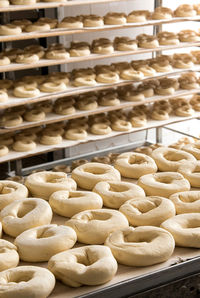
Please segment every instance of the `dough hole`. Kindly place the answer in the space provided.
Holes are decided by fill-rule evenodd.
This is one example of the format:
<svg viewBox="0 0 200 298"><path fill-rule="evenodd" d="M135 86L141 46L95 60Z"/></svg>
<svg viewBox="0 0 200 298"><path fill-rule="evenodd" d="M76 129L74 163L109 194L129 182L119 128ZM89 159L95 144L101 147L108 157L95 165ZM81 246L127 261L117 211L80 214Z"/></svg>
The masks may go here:
<svg viewBox="0 0 200 298"><path fill-rule="evenodd" d="M155 180L158 182L167 184L171 184L173 180L173 178L169 177L155 177Z"/></svg>
<svg viewBox="0 0 200 298"><path fill-rule="evenodd" d="M31 212L35 207L35 204L30 204L30 202L26 202L26 204L24 201L23 205L21 205L17 213L17 217L20 218L24 217L27 213Z"/></svg>

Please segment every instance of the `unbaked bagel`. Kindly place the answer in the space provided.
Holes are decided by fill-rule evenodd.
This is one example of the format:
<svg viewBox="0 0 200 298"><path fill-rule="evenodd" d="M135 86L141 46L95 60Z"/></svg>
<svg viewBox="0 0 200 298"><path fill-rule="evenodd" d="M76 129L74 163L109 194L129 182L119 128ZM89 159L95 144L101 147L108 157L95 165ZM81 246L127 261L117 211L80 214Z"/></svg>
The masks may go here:
<svg viewBox="0 0 200 298"><path fill-rule="evenodd" d="M179 192L172 195L168 198L174 203L176 209L176 213L178 214L191 213L199 213L200 211L200 191L186 191L182 192Z"/></svg>
<svg viewBox="0 0 200 298"><path fill-rule="evenodd" d="M24 199L16 200L7 206L1 211L0 216L4 232L12 237L16 237L23 232L31 228L46 224L50 224L52 217L52 212L51 208L48 203L44 200L37 198L26 198Z"/></svg>
<svg viewBox="0 0 200 298"><path fill-rule="evenodd" d="M127 227L124 229L119 229L110 234L106 240L104 244L110 248L118 263L129 266L148 266L163 262L170 258L174 250L175 245L174 240L171 234L165 230L161 228L150 226L143 226L135 228L132 227Z"/></svg>
<svg viewBox="0 0 200 298"><path fill-rule="evenodd" d="M171 233L174 238L176 244L177 245L175 246L200 248L200 214L198 213L189 213L185 214L180 214L173 217L165 221L161 224L161 227L165 229Z"/></svg>
<svg viewBox="0 0 200 298"><path fill-rule="evenodd" d="M73 228L77 234L77 238L79 242L87 244L103 244L108 235L112 232L117 229L128 227L128 221L124 215L120 212L116 210L108 209L97 209L93 210L89 210L83 211L73 216L73 217L64 223Z"/></svg>
<svg viewBox="0 0 200 298"><path fill-rule="evenodd" d="M77 239L76 233L72 228L62 225L52 224L44 225L27 230L20 234L15 240L15 244L17 247L19 254L21 260L28 262L42 262L47 261L54 255L61 252L69 249L73 247Z"/></svg>
<svg viewBox="0 0 200 298"><path fill-rule="evenodd" d="M3 239L0 239L0 272L1 272L10 268L13 268L17 266L19 262L19 256L17 252L17 247L13 244L10 242Z"/></svg>
<svg viewBox="0 0 200 298"><path fill-rule="evenodd" d="M69 178L68 178L67 174L62 172L42 171L43 172L34 173L28 176L25 182L26 187L27 187L33 196L37 196L47 200L49 199L50 195L56 191L63 190L76 190L76 183L73 179Z"/></svg>
<svg viewBox="0 0 200 298"><path fill-rule="evenodd" d="M159 196L168 198L168 197L174 193L182 191L186 191L190 190L190 184L180 173L170 172L164 172L160 173L148 174L140 177L137 183L140 187L142 187L145 192L147 196Z"/></svg>
<svg viewBox="0 0 200 298"><path fill-rule="evenodd" d="M84 189L91 190L92 190L97 183L101 181L120 181L121 179L120 173L114 167L110 165L92 162L93 163L87 163L79 166L72 171L72 175L71 177L76 181L78 186Z"/></svg>
<svg viewBox="0 0 200 298"><path fill-rule="evenodd" d="M52 194L49 199L49 203L53 211L57 214L67 217L71 217L80 212L86 210L101 209L103 205L103 202L101 196L96 193L85 191L67 191L61 190L63 191L57 191Z"/></svg>
<svg viewBox="0 0 200 298"><path fill-rule="evenodd" d="M93 193L94 192L100 195L103 200L103 203L106 207L119 209L119 207L127 201L131 199L143 199L145 196L143 189L136 185L132 183L119 181L118 182L112 181L102 181L97 183L93 189Z"/></svg>
<svg viewBox="0 0 200 298"><path fill-rule="evenodd" d="M98 285L103 284L107 282L113 278L117 271L117 263L110 250L108 247L97 245L91 245L72 249L65 251L54 256L49 260L48 265L48 269L55 275L57 279L61 280L63 283L72 287L79 287L83 285Z"/></svg>

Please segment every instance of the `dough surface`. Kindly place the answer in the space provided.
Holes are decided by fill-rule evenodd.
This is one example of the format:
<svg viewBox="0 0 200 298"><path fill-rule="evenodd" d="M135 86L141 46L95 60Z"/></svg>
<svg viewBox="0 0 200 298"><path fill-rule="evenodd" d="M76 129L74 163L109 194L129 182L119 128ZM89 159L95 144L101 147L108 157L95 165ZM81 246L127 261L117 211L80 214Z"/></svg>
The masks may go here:
<svg viewBox="0 0 200 298"><path fill-rule="evenodd" d="M113 278L117 271L117 263L110 250L108 247L97 245L91 245L89 246L85 246L68 250L53 256L48 263L48 267L51 272L55 275L57 279L61 280L63 283L72 287L79 287L82 285L98 285L103 284L107 282Z"/></svg>
<svg viewBox="0 0 200 298"><path fill-rule="evenodd" d="M168 198L174 203L176 209L176 213L178 214L191 213L199 213L200 211L200 191L186 191L182 192L179 192L172 195Z"/></svg>
<svg viewBox="0 0 200 298"><path fill-rule="evenodd" d="M17 247L13 244L10 242L3 239L0 239L0 272L6 270L10 268L13 268L17 266L19 262L19 256L17 252Z"/></svg>

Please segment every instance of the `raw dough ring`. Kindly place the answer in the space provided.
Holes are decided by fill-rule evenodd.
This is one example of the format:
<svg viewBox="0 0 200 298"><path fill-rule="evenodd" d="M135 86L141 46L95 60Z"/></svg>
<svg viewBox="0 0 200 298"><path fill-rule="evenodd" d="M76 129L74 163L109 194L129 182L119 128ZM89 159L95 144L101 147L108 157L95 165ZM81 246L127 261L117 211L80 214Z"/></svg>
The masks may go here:
<svg viewBox="0 0 200 298"><path fill-rule="evenodd" d="M91 162L84 164L77 167L72 171L72 175L71 177L77 182L78 186L84 189L91 190L92 190L97 183L101 181L120 181L121 179L120 173L114 167L110 165L92 162Z"/></svg>
<svg viewBox="0 0 200 298"><path fill-rule="evenodd" d="M34 150L36 148L36 144L35 142L31 140L22 139L20 140L19 140L15 142L14 142L13 146L13 150L19 152L26 152Z"/></svg>
<svg viewBox="0 0 200 298"><path fill-rule="evenodd" d="M91 128L91 132L92 134L101 135L105 135L111 133L112 130L111 130L110 126L105 123L96 123L92 125Z"/></svg>
<svg viewBox="0 0 200 298"><path fill-rule="evenodd" d="M16 200L23 199L28 197L28 189L23 185L14 181L5 180L1 180L0 183L0 210L1 210L5 207L11 203Z"/></svg>
<svg viewBox="0 0 200 298"><path fill-rule="evenodd" d="M94 210L86 210L79 213L73 216L72 218L65 222L66 225L72 227L76 232L78 241L82 243L89 244L103 244L108 235L112 232L117 229L122 229L128 226L128 221L124 215L120 212L116 210L108 209L96 209Z"/></svg>
<svg viewBox="0 0 200 298"><path fill-rule="evenodd" d="M200 187L200 161L193 161L195 162L191 162L188 164L187 162L182 164L178 169L178 172L182 174L190 183L192 187Z"/></svg>
<svg viewBox="0 0 200 298"><path fill-rule="evenodd" d="M200 160L200 141L197 142L188 144L187 144L182 147L181 150L185 151L191 154L198 160Z"/></svg>
<svg viewBox="0 0 200 298"><path fill-rule="evenodd" d="M178 214L191 213L199 213L200 211L200 191L186 191L182 192L179 192L172 195L168 198L174 203L176 209L176 213Z"/></svg>
<svg viewBox="0 0 200 298"><path fill-rule="evenodd" d="M0 157L2 157L8 154L9 152L9 151L8 147L4 145L0 145Z"/></svg>
<svg viewBox="0 0 200 298"><path fill-rule="evenodd" d="M173 217L167 220L161 224L161 227L165 229L171 233L174 238L175 242L177 246L186 247L191 247L200 248L200 214L198 213L189 213L185 214L180 214Z"/></svg>
<svg viewBox="0 0 200 298"><path fill-rule="evenodd" d="M123 213L127 218L129 222L132 226L158 226L167 219L176 215L176 211L173 203L169 200L165 198L156 196L151 196L142 199L140 198L130 199L132 200L127 201L120 207L119 211Z"/></svg>
<svg viewBox="0 0 200 298"><path fill-rule="evenodd" d="M174 193L182 191L186 191L190 190L190 184L180 173L170 172L164 172L160 173L148 174L140 177L137 183L139 186L143 188L147 196L160 196L168 198L168 197Z"/></svg>
<svg viewBox="0 0 200 298"><path fill-rule="evenodd" d="M25 53L23 54L17 55L17 58L15 59L16 63L21 63L30 64L34 63L32 64L39 62L39 56L37 54Z"/></svg>
<svg viewBox="0 0 200 298"><path fill-rule="evenodd" d="M132 129L132 127L131 122L121 119L117 119L119 120L114 121L111 126L112 130L117 131L128 131Z"/></svg>
<svg viewBox="0 0 200 298"><path fill-rule="evenodd" d="M43 297L48 297L52 291L55 285L55 277L48 269L34 266L19 266L19 267L6 270L0 273L0 294L1 298L23 298L30 297L34 298Z"/></svg>
<svg viewBox="0 0 200 298"><path fill-rule="evenodd" d="M157 227L149 226L142 226L134 229L133 227L128 227L122 230L118 230L110 234L106 240L105 245L107 245L111 250L118 263L129 266L148 266L163 262L170 258L174 250L175 244L172 235L163 229Z"/></svg>
<svg viewBox="0 0 200 298"><path fill-rule="evenodd" d="M103 73L97 74L96 79L97 82L105 84L113 84L118 82L119 80L119 75L117 73L113 72L110 71L110 72Z"/></svg>
<svg viewBox="0 0 200 298"><path fill-rule="evenodd" d="M1 211L0 216L4 232L12 237L16 237L20 234L26 230L42 225L46 224L50 224L52 217L52 212L51 208L47 202L41 199L37 198L28 198L24 199L16 200L7 206Z"/></svg>
<svg viewBox="0 0 200 298"><path fill-rule="evenodd" d="M3 36L10 35L20 35L22 33L22 29L18 26L11 24L6 24L4 25L0 25L0 35L5 35Z"/></svg>
<svg viewBox="0 0 200 298"><path fill-rule="evenodd" d="M52 194L49 199L49 203L53 211L54 212L59 215L72 218L71 217L78 213L86 210L101 209L103 205L103 202L101 197L96 193L91 192L87 191L57 191Z"/></svg>
<svg viewBox="0 0 200 298"><path fill-rule="evenodd" d="M187 152L180 150L172 148L165 147L161 147L156 149L152 152L152 157L155 161L157 165L159 170L164 172L168 172L173 171L171 172L176 172L179 167L184 163L187 162L187 164L189 164L194 161L196 160L193 156L193 155Z"/></svg>
<svg viewBox="0 0 200 298"><path fill-rule="evenodd" d="M6 91L2 89L0 89L0 102L6 102L8 99L8 95Z"/></svg>
<svg viewBox="0 0 200 298"><path fill-rule="evenodd" d="M48 265L48 269L53 272L57 279L61 280L63 283L72 287L79 287L82 285L99 285L107 282L113 278L117 271L117 263L110 250L108 247L96 245L86 246L72 249L65 251L54 256L49 260Z"/></svg>
<svg viewBox="0 0 200 298"><path fill-rule="evenodd" d="M10 268L13 268L17 266L19 262L19 256L17 252L17 247L13 244L10 242L3 239L0 239L0 272L1 272Z"/></svg>
<svg viewBox="0 0 200 298"><path fill-rule="evenodd" d="M119 181L118 182L112 181L102 181L98 183L97 183L93 189L93 193L94 191L102 197L104 206L111 208L115 208L117 209L128 200L133 199L143 199L145 196L143 189L136 185L132 183Z"/></svg>
<svg viewBox="0 0 200 298"><path fill-rule="evenodd" d="M41 91L44 92L50 93L59 92L65 91L67 88L65 83L63 82L56 82L56 78L54 82L46 82L41 85L40 88Z"/></svg>
<svg viewBox="0 0 200 298"><path fill-rule="evenodd" d="M40 94L40 90L33 86L30 86L25 84L22 86L18 86L14 88L13 92L14 96L18 97L19 98L27 98L38 97Z"/></svg>
<svg viewBox="0 0 200 298"><path fill-rule="evenodd" d="M48 224L50 225L45 225L33 228L25 231L18 236L15 240L15 245L17 246L19 254L21 260L28 262L40 262L47 261L54 255L61 252L69 249L73 247L77 239L76 233L72 228L62 225L52 224Z"/></svg>
<svg viewBox="0 0 200 298"><path fill-rule="evenodd" d="M131 152L127 152L119 155L116 160L114 166L121 174L124 177L136 179L146 174L154 173L157 172L157 168L156 164L152 158L151 157L141 153Z"/></svg>
<svg viewBox="0 0 200 298"><path fill-rule="evenodd" d="M25 183L26 186L29 190L32 195L33 196L40 197L46 200L48 200L51 194L57 191L62 190L76 190L76 183L73 179L69 178L68 178L67 174L63 172L43 171L41 172L34 173L28 176Z"/></svg>
<svg viewBox="0 0 200 298"><path fill-rule="evenodd" d="M72 140L85 140L87 137L87 131L85 129L79 128L70 128L72 129L68 129L65 133L64 137L67 139Z"/></svg>
<svg viewBox="0 0 200 298"><path fill-rule="evenodd" d="M8 7L9 7L10 4L8 0L1 0L0 5L1 8Z"/></svg>

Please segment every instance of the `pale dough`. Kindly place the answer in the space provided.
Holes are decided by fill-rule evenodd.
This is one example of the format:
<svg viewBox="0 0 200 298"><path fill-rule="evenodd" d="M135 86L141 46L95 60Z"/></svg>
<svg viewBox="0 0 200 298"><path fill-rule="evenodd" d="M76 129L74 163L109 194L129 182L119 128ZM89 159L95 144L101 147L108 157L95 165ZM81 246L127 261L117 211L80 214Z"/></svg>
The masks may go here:
<svg viewBox="0 0 200 298"><path fill-rule="evenodd" d="M17 266L19 262L19 256L17 252L17 247L13 244L10 242L3 239L0 239L0 272L10 268L13 268Z"/></svg>
<svg viewBox="0 0 200 298"><path fill-rule="evenodd" d="M61 280L63 283L72 287L79 287L82 285L98 285L103 284L107 282L113 278L117 271L118 266L116 261L108 247L97 245L91 245L72 249L65 251L54 256L49 260L48 265L49 270L53 272L57 279Z"/></svg>
<svg viewBox="0 0 200 298"><path fill-rule="evenodd" d="M75 215L69 220L65 224L71 227L76 231L78 240L79 242L87 244L102 244L110 233L116 229L124 228L128 226L128 221L124 215L120 212L115 210L109 209L97 209L95 210L87 210L79 213Z"/></svg>
<svg viewBox="0 0 200 298"><path fill-rule="evenodd" d="M191 213L200 213L200 191L185 191L183 192L179 192L172 195L168 198L174 203L176 209L176 213L178 214Z"/></svg>

